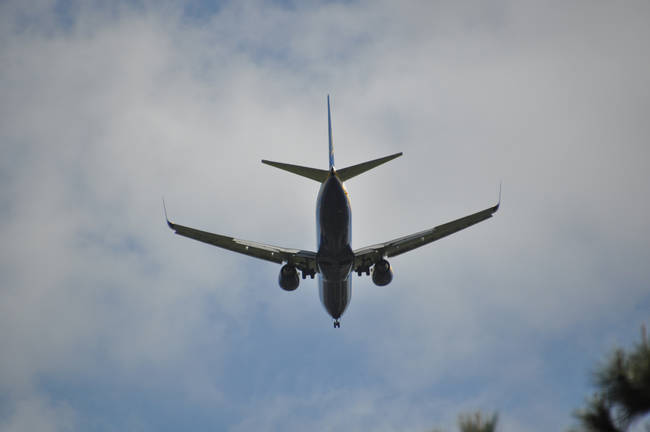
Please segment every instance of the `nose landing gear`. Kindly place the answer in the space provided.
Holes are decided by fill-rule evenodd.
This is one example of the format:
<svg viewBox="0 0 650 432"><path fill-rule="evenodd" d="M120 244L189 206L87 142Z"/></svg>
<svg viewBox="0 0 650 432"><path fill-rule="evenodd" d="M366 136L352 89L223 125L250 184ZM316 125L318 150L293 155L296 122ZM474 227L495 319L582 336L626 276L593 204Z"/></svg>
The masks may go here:
<svg viewBox="0 0 650 432"><path fill-rule="evenodd" d="M334 328L340 328L340 323L338 319L336 319L333 324Z"/></svg>

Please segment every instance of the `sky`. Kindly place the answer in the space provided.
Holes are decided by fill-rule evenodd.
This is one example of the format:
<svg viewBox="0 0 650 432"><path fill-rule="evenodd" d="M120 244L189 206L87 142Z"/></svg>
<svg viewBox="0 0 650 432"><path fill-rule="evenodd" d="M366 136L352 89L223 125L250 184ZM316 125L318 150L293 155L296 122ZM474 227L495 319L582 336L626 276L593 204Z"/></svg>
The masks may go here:
<svg viewBox="0 0 650 432"><path fill-rule="evenodd" d="M571 415L594 390L589 374L616 347L633 347L650 309L650 172L650 55L650 5L647 1L495 2L289 1L188 2L11 0L0 3L0 334L0 431L345 430L406 431L455 430L458 413L498 411L501 432L565 430L576 422ZM316 281L303 281L297 292L283 292L277 284L278 266L172 235L164 221L161 197L175 223L280 246L314 250L316 183L261 164L261 159L327 168L327 94L331 94L333 133L338 168L401 151L405 156L347 182L353 213L353 249L425 229L494 205L502 183L502 205L495 218L390 261L396 276L390 285L376 288L368 277L354 277L352 302L336 331L318 299Z"/></svg>

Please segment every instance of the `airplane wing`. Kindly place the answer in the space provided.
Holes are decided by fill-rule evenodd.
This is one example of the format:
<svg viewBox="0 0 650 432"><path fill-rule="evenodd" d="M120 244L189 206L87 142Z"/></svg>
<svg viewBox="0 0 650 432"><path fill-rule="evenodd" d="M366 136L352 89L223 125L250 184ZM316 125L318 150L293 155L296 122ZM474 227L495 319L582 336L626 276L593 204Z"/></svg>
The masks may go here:
<svg viewBox="0 0 650 432"><path fill-rule="evenodd" d="M281 263L285 262L295 266L305 274L314 274L318 272L316 261L316 253L309 251L285 248L244 240L203 231L173 223L167 219L167 224L176 234L229 250L257 258L277 263Z"/></svg>
<svg viewBox="0 0 650 432"><path fill-rule="evenodd" d="M373 265L384 257L393 257L412 250L457 232L485 220L490 218L498 209L500 204L489 208L453 221L437 226L433 228L399 238L386 242L362 248L354 251L355 260L354 263L354 271L359 272L368 271L369 267Z"/></svg>

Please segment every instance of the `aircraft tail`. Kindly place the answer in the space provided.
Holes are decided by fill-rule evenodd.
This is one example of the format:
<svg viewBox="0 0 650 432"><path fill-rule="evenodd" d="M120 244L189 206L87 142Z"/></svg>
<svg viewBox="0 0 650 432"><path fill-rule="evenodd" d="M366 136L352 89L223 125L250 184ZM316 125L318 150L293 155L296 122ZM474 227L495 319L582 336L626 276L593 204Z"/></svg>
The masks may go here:
<svg viewBox="0 0 650 432"><path fill-rule="evenodd" d="M332 135L332 129L330 105L330 97L328 93L327 98L328 120L329 154L329 168L330 172L334 172L340 177L341 181L345 181L378 166L402 155L402 152L388 156L341 169L337 171L334 166L334 151Z"/></svg>
<svg viewBox="0 0 650 432"><path fill-rule="evenodd" d="M388 156L376 159L355 165L341 169L336 172L339 177L341 181L345 181L356 176L396 158L402 156L403 152L399 152Z"/></svg>
<svg viewBox="0 0 650 432"><path fill-rule="evenodd" d="M328 119L328 126L329 148L329 168L330 172L334 167L334 152L332 136L331 118L330 109L330 97L328 93L327 97Z"/></svg>
<svg viewBox="0 0 650 432"><path fill-rule="evenodd" d="M330 174L330 171L326 170L265 160L262 160L262 163L314 180L320 183L326 181ZM345 181L396 158L404 154L400 152L387 156L344 168L335 172L341 181Z"/></svg>
<svg viewBox="0 0 650 432"><path fill-rule="evenodd" d="M266 160L262 160L262 163L305 177L312 179L321 183L328 179L329 171L320 169L313 168L302 166L270 161Z"/></svg>
<svg viewBox="0 0 650 432"><path fill-rule="evenodd" d="M329 170L325 170L265 160L262 160L262 163L306 177L321 183L327 180L331 172L335 174L343 181L345 181L396 158L402 155L402 152L396 153L392 155L376 159L348 167L342 169L337 171L334 167L334 153L332 135L330 103L330 98L328 93L327 98L328 120L329 156Z"/></svg>

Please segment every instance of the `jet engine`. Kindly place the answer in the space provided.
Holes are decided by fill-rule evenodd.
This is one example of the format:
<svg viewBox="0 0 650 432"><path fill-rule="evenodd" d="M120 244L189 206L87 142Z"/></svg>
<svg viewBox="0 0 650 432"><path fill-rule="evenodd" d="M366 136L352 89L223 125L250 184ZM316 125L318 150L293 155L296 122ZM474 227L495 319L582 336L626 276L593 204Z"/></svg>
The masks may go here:
<svg viewBox="0 0 650 432"><path fill-rule="evenodd" d="M375 264L373 268L372 279L374 284L378 286L383 286L387 285L391 282L393 277L393 273L389 262L384 259L382 259Z"/></svg>
<svg viewBox="0 0 650 432"><path fill-rule="evenodd" d="M298 288L299 284L299 275L297 269L293 265L287 264L281 268L278 280L280 286L283 290L288 291L293 291Z"/></svg>

